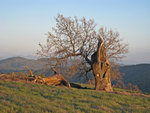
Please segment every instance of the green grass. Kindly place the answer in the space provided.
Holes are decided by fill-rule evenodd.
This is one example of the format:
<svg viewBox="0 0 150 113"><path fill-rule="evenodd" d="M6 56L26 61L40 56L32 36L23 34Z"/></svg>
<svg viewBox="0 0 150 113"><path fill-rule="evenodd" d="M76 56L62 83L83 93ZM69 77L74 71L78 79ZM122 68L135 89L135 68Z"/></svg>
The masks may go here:
<svg viewBox="0 0 150 113"><path fill-rule="evenodd" d="M31 84L21 83L9 81L0 81L0 113L50 113L48 112L57 113L109 113L107 112L114 113L132 113L130 112L139 113L149 113L150 111L150 98L146 97L131 96L109 93L97 91L95 91L91 89L80 89L61 87L50 86L35 84ZM84 86L92 88L94 86L90 86L82 84Z"/></svg>

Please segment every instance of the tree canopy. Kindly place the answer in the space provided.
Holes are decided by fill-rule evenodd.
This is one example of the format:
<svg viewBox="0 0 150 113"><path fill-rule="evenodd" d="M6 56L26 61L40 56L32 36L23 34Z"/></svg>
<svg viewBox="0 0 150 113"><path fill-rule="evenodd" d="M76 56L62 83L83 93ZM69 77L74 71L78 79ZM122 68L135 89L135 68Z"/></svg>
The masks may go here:
<svg viewBox="0 0 150 113"><path fill-rule="evenodd" d="M97 49L97 47L98 39L102 38L104 45L105 49L107 58L113 63L115 64L115 62L122 59L128 51L128 44L123 43L123 41L120 37L119 33L112 30L113 29L109 29L102 27L98 29L97 29L95 21L92 19L87 20L87 19L83 17L83 18L79 19L75 16L74 18L68 17L64 17L63 15L59 14L58 15L55 19L56 21L56 26L52 28L52 31L47 34L48 38L47 39L46 45L43 45L39 42L40 50L38 50L38 55L45 57L50 58L50 63L51 67L56 70L60 72L60 73L64 71L64 65L68 65L65 71L68 75L72 74L77 71L81 71L85 73L86 74L90 71L92 70L92 65L91 56ZM70 63L71 60L71 65Z"/></svg>

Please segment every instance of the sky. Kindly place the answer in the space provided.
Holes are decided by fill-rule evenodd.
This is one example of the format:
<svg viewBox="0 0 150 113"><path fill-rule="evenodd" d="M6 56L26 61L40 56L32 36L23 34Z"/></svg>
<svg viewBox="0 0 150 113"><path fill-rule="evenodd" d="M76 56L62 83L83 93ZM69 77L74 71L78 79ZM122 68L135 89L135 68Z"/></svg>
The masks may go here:
<svg viewBox="0 0 150 113"><path fill-rule="evenodd" d="M94 19L98 27L105 27L111 29L120 33L120 37L123 38L123 42L129 44L129 52L123 60L122 63L125 64L133 64L146 63L150 63L150 0L0 0L0 59L17 56L21 56L29 58L33 58L36 57L35 53L39 48L38 43L41 42L42 44L46 43L47 36L45 35L49 30L50 32L52 27L55 27L55 18L58 13L63 15L67 17L69 16L73 17L76 16L80 18L84 17L88 19Z"/></svg>

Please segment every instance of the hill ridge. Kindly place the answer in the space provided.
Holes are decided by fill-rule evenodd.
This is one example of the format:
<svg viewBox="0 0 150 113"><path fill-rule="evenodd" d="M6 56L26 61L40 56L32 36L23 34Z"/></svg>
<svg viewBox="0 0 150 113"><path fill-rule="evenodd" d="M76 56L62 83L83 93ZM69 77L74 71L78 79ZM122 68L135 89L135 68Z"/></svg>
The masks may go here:
<svg viewBox="0 0 150 113"><path fill-rule="evenodd" d="M150 64L143 63L143 64L130 65L120 66L120 72L124 73L123 80L123 82L127 85L129 83L131 83L138 86L143 92L150 92L150 74ZM3 59L5 60L0 60L0 73L6 73L15 72L26 71L25 66L27 66L33 71L36 73L41 73L47 76L51 75L52 72L49 70L47 71L43 69L43 67L42 63L46 62L45 61L45 59L37 59L39 60L30 59L22 57L10 57L12 58ZM73 77L73 79L69 79L74 82L75 82L79 81L79 79L76 78L78 77ZM81 82L85 82L84 79L80 79L80 81Z"/></svg>

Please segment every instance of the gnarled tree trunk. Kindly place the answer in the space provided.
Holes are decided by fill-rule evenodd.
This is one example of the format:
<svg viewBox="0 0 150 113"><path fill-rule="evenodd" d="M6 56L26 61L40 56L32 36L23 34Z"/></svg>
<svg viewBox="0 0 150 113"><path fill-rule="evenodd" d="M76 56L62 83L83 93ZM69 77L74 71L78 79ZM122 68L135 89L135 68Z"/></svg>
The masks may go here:
<svg viewBox="0 0 150 113"><path fill-rule="evenodd" d="M92 58L92 64L93 72L95 79L95 89L97 90L112 91L113 91L112 86L111 88L110 72L111 66L106 56L106 54L105 50L104 45L101 39L99 39L97 51L93 54L91 60Z"/></svg>

